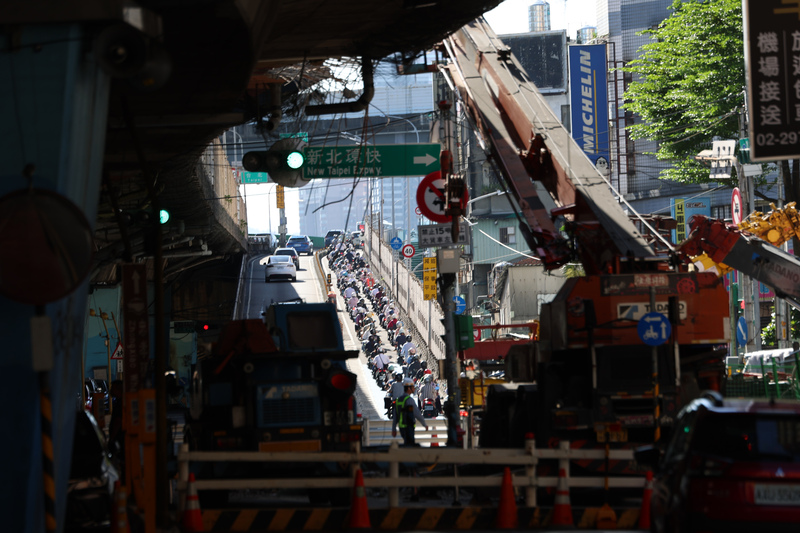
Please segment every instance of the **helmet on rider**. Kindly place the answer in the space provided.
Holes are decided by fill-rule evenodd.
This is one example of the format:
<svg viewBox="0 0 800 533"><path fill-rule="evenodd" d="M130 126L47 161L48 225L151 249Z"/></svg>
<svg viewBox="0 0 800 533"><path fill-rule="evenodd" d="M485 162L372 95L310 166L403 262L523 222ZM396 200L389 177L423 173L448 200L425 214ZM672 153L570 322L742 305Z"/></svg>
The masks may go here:
<svg viewBox="0 0 800 533"><path fill-rule="evenodd" d="M409 378L405 378L404 380L403 378L403 384L404 388L408 387L412 387L414 386L414 382L413 379Z"/></svg>

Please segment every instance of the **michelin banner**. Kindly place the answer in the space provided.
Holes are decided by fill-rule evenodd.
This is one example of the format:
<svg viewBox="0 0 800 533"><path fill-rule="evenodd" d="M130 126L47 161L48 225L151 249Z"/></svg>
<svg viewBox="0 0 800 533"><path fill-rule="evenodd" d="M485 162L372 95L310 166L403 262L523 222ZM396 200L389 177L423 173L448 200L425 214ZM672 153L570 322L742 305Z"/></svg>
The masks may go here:
<svg viewBox="0 0 800 533"><path fill-rule="evenodd" d="M603 175L608 175L610 166L609 150L608 98L607 77L606 45L574 45L569 47L569 59L572 125L572 135L591 161Z"/></svg>

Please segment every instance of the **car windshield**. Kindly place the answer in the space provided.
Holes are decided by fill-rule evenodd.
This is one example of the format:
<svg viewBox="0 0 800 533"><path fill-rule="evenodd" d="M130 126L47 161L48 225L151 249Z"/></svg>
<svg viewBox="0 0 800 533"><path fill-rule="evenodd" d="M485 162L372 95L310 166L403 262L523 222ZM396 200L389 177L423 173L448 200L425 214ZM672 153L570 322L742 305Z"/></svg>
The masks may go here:
<svg viewBox="0 0 800 533"><path fill-rule="evenodd" d="M800 418L797 414L763 413L726 413L704 417L697 425L692 443L692 449L698 452L739 461L780 460L800 463Z"/></svg>
<svg viewBox="0 0 800 533"><path fill-rule="evenodd" d="M272 256L269 258L269 262L272 263L291 263L291 257L287 255L282 255L278 256Z"/></svg>
<svg viewBox="0 0 800 533"><path fill-rule="evenodd" d="M277 255L293 256L296 252L292 249L281 249L283 250L278 250L274 253Z"/></svg>
<svg viewBox="0 0 800 533"><path fill-rule="evenodd" d="M293 237L289 239L289 242L304 242L306 238L302 237Z"/></svg>

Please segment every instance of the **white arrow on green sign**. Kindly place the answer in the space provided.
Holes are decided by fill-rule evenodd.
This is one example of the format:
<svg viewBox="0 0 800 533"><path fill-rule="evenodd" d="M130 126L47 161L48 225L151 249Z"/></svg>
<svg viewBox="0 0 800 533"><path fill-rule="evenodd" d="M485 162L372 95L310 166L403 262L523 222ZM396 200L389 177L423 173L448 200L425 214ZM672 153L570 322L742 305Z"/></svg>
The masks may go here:
<svg viewBox="0 0 800 533"><path fill-rule="evenodd" d="M440 168L439 157L441 147L439 143L422 144L370 145L328 147L304 147L304 154L306 159L303 172L305 179L399 176L417 176L426 175Z"/></svg>

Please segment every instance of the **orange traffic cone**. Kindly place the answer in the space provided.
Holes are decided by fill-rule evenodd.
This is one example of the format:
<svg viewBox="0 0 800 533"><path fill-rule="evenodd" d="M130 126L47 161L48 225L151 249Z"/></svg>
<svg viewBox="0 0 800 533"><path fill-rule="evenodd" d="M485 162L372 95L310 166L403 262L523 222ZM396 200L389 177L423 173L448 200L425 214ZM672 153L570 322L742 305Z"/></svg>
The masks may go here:
<svg viewBox="0 0 800 533"><path fill-rule="evenodd" d="M565 469L561 468L559 472L558 482L556 492L552 520L550 525L557 526L574 526L569 493L569 488L567 479Z"/></svg>
<svg viewBox="0 0 800 533"><path fill-rule="evenodd" d="M437 434L432 434L431 437L430 447L439 447L439 444L437 440L438 436Z"/></svg>
<svg viewBox="0 0 800 533"><path fill-rule="evenodd" d="M638 523L639 529L650 530L650 504L653 488L653 473L650 471L646 471L646 480Z"/></svg>
<svg viewBox="0 0 800 533"><path fill-rule="evenodd" d="M516 529L518 526L518 514L510 468L505 466L496 517L495 524L495 529Z"/></svg>
<svg viewBox="0 0 800 533"><path fill-rule="evenodd" d="M195 477L193 473L190 473L189 476L182 523L184 532L200 532L204 531L202 517L197 490L195 486Z"/></svg>
<svg viewBox="0 0 800 533"><path fill-rule="evenodd" d="M114 487L114 495L115 503L112 509L112 514L111 529L112 533L130 533L130 529L127 514L127 492L124 485L121 484L120 481L116 481Z"/></svg>
<svg viewBox="0 0 800 533"><path fill-rule="evenodd" d="M362 471L358 469L355 476L355 483L352 498L351 508L348 521L348 529L371 529L371 527Z"/></svg>

